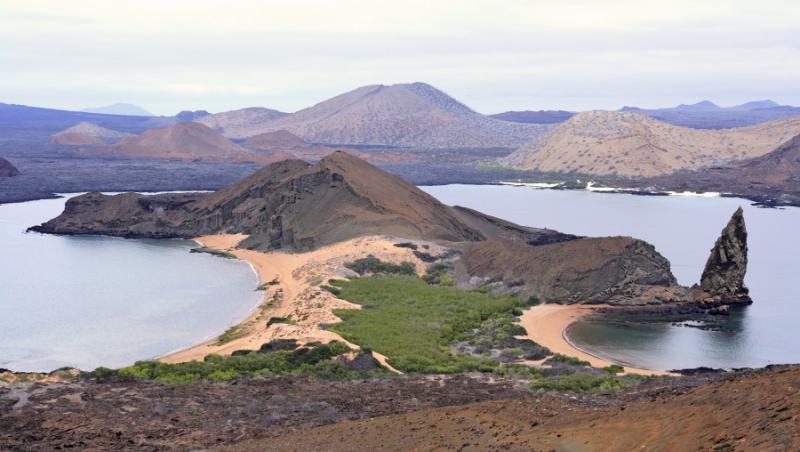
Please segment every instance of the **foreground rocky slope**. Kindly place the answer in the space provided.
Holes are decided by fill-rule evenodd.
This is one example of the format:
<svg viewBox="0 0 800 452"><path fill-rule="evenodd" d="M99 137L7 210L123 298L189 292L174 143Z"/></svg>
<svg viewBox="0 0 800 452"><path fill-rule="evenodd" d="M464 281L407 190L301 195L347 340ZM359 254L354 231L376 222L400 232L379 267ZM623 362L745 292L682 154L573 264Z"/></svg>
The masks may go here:
<svg viewBox="0 0 800 452"><path fill-rule="evenodd" d="M694 169L763 155L774 149L781 143L800 133L800 117L785 118L744 128L720 130L702 130L679 127L655 120L638 113L593 111L578 114L558 126L542 139L521 147L517 151L501 160L503 164L516 169L567 173L571 172L595 175L614 175L628 177L645 177L671 173L680 169Z"/></svg>
<svg viewBox="0 0 800 452"><path fill-rule="evenodd" d="M347 382L327 382L303 378L272 378L219 383L158 384L132 381L120 382L75 381L48 385L28 383L0 387L0 450L53 450L69 448L88 450L203 450L226 447L236 450L421 450L438 449L495 450L581 450L796 450L800 444L800 367L788 366L718 375L652 379L632 389L594 395L567 393L540 393L529 391L514 381L495 377L442 376L406 377Z"/></svg>

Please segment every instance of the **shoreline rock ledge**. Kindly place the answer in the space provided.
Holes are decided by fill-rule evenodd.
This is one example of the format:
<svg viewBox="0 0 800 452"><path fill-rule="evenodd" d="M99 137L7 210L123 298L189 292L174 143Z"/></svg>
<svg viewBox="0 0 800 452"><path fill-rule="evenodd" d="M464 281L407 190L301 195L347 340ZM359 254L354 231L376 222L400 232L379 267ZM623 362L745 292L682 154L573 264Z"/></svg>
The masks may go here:
<svg viewBox="0 0 800 452"><path fill-rule="evenodd" d="M724 228L711 251L701 277L700 288L713 298L708 301L718 304L751 304L752 300L749 295L749 290L744 283L748 260L747 233L742 207L739 207Z"/></svg>

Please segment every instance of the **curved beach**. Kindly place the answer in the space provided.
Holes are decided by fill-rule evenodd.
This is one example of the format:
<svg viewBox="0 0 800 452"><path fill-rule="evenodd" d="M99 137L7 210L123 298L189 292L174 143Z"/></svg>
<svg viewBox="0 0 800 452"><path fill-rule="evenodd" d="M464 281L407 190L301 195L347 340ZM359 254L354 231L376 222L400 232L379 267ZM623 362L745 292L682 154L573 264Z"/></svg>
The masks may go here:
<svg viewBox="0 0 800 452"><path fill-rule="evenodd" d="M599 306L577 305L541 304L526 310L520 318L520 325L528 331L526 337L556 353L575 357L587 361L594 367L604 367L614 364L618 364L591 354L577 347L567 339L566 332L569 326L589 314ZM633 367L623 365L625 374L656 375L671 375L666 371Z"/></svg>

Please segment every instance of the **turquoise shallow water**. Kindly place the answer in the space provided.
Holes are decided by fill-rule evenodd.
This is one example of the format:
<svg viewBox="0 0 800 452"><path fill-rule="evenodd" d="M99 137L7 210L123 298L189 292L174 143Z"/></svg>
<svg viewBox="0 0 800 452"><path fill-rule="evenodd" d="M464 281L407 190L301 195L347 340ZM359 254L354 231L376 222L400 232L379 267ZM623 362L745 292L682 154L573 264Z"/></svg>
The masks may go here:
<svg viewBox="0 0 800 452"><path fill-rule="evenodd" d="M689 285L698 282L710 249L737 206L743 206L749 235L750 259L746 282L756 303L734 313L726 322L725 331L708 331L684 326L662 325L621 325L581 322L569 330L569 338L583 349L616 361L657 369L669 369L705 366L730 368L763 366L770 363L800 363L800 240L796 237L800 226L800 208L766 209L750 206L748 201L734 198L658 197L594 193L583 191L540 190L527 187L498 186L449 185L423 188L445 203L469 207L525 225L551 228L564 232L590 236L627 235L650 241L672 264L672 269L681 284Z"/></svg>
<svg viewBox="0 0 800 452"><path fill-rule="evenodd" d="M115 367L130 364L136 360L156 357L215 336L247 316L260 300L260 292L256 292L257 276L245 262L189 252L197 244L183 240L132 240L103 237L72 237L25 233L26 228L56 216L63 210L65 198L0 205L0 367L20 371L43 371L69 365L89 370L99 366Z"/></svg>

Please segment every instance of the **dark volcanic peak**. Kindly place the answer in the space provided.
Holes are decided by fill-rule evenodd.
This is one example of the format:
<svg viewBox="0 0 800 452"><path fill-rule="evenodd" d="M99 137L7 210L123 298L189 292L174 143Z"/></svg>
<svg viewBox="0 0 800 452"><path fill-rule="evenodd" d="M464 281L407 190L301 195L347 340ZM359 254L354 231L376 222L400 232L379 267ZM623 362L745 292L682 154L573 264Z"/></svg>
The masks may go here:
<svg viewBox="0 0 800 452"><path fill-rule="evenodd" d="M3 158L0 158L0 177L13 177L19 174L19 172L16 167L15 167L7 160Z"/></svg>
<svg viewBox="0 0 800 452"><path fill-rule="evenodd" d="M700 285L702 290L713 296L718 297L725 303L738 302L751 303L748 289L744 284L744 278L746 273L748 258L747 233L742 209L740 206L731 218L713 247L703 272Z"/></svg>
<svg viewBox="0 0 800 452"><path fill-rule="evenodd" d="M368 85L334 97L287 116L235 128L225 128L225 135L234 138L246 138L269 132L286 130L311 143L339 145L373 145L430 148L483 148L514 147L539 136L548 128L544 125L511 123L490 118L475 112L438 89L423 83L389 85Z"/></svg>

